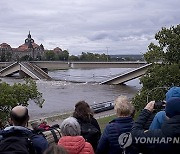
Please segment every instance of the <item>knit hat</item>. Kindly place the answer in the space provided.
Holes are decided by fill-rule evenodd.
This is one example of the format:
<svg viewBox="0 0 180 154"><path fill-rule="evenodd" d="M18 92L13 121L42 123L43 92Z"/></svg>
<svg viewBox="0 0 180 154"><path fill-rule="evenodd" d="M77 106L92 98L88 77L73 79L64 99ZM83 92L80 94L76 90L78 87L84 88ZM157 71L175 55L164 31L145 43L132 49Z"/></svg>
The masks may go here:
<svg viewBox="0 0 180 154"><path fill-rule="evenodd" d="M166 107L165 109L166 115L170 118L174 117L172 116L180 115L180 97L173 97L169 99L168 100L166 103Z"/></svg>
<svg viewBox="0 0 180 154"><path fill-rule="evenodd" d="M166 94L166 103L170 98L175 97L179 97L180 99L180 87L173 87L171 88L170 88Z"/></svg>

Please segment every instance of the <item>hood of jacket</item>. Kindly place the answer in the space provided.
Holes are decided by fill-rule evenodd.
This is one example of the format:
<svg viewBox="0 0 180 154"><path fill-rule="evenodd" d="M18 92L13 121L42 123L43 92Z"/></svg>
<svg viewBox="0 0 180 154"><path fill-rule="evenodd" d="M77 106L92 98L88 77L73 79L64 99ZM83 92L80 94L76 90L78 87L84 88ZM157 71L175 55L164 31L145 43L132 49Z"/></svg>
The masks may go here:
<svg viewBox="0 0 180 154"><path fill-rule="evenodd" d="M76 154L80 153L85 146L85 139L81 136L65 136L61 137L58 143L58 145L61 145L67 149L70 154Z"/></svg>
<svg viewBox="0 0 180 154"><path fill-rule="evenodd" d="M7 127L3 130L0 132L1 135L4 136L8 134L13 133L18 131L19 132L24 132L22 133L27 134L32 133L31 130L25 127L19 126L10 126L8 127Z"/></svg>
<svg viewBox="0 0 180 154"><path fill-rule="evenodd" d="M180 137L180 115L176 115L178 116L175 116L165 121L164 124L163 124L161 129L163 133L165 136L176 137Z"/></svg>

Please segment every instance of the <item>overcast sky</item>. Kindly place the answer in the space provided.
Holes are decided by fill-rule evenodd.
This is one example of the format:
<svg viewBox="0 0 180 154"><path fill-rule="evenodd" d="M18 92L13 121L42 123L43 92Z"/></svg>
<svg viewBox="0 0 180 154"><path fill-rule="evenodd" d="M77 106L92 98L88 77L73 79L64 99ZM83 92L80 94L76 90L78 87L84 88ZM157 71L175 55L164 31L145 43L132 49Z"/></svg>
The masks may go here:
<svg viewBox="0 0 180 154"><path fill-rule="evenodd" d="M154 42L154 34L159 31L163 27L168 27L174 25L180 24L180 0L0 0L0 44L4 42L9 44L15 48L24 43L24 40L27 36L30 29L32 37L37 44L43 44L46 49L52 49L56 47L60 47L64 50L67 49L72 54L77 55L83 52L88 52L107 53L108 48L108 54L140 54L147 51L147 47L150 42Z"/></svg>

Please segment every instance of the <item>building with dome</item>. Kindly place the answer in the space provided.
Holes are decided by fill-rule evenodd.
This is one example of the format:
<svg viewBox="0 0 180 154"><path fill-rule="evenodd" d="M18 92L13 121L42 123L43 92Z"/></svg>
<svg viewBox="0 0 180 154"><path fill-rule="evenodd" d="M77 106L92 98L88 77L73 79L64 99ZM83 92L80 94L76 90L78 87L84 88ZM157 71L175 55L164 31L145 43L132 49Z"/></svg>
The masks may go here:
<svg viewBox="0 0 180 154"><path fill-rule="evenodd" d="M12 60L41 60L41 59L44 55L44 46L41 44L39 45L35 43L34 39L32 39L30 32L30 30L28 36L25 40L24 44L21 45L17 48L12 48L9 44L5 43L0 44L0 61L4 61L2 60L2 56L3 58L5 54L6 56L8 52L9 55L11 55Z"/></svg>
<svg viewBox="0 0 180 154"><path fill-rule="evenodd" d="M25 43L21 45L17 48L16 47L13 51L13 57L16 59L24 57L31 58L33 60L41 60L41 57L45 56L44 55L44 48L42 44L39 45L35 43L34 39L31 38L30 30L28 36L25 40Z"/></svg>
<svg viewBox="0 0 180 154"><path fill-rule="evenodd" d="M34 40L31 36L30 30L28 35L26 39L25 39L23 44L16 48L12 48L9 44L5 43L0 44L0 60L1 62L8 61L27 61L52 60L63 60L67 59L67 54L68 55L69 55L68 51L64 50L64 52L61 48L57 47L56 47L52 50L44 50L44 47L41 43L40 45L36 44ZM49 54L54 56L52 57L47 57L49 56L48 53L51 53ZM64 57L65 55L66 57Z"/></svg>

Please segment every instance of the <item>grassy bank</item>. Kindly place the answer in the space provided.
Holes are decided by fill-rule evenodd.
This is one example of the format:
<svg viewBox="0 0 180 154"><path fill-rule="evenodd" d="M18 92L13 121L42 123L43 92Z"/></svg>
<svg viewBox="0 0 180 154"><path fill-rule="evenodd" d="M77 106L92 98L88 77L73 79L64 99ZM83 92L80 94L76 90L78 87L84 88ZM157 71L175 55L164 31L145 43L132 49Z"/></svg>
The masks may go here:
<svg viewBox="0 0 180 154"><path fill-rule="evenodd" d="M116 117L115 115L110 115L112 116L109 116L97 119L98 122L100 126L102 133L104 129L108 123Z"/></svg>
<svg viewBox="0 0 180 154"><path fill-rule="evenodd" d="M48 123L48 124L52 125L53 124L60 124L62 121L70 116L72 116L72 112L68 112L70 113L66 113L52 116L40 118L42 119L46 119ZM106 115L108 116L99 117L97 120L99 124L102 131L103 131L106 126L110 121L116 117L115 115ZM29 121L29 125L30 127L32 123L35 123L41 119L33 119L35 120L31 120Z"/></svg>
<svg viewBox="0 0 180 154"><path fill-rule="evenodd" d="M39 120L46 119L49 125L55 124L59 124L65 119L71 116L72 116L72 112L68 112L68 113L59 114L47 117L43 117L39 119L30 120L29 122L29 126L30 125L34 123L39 122L41 121Z"/></svg>

